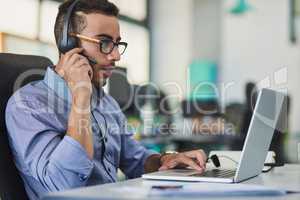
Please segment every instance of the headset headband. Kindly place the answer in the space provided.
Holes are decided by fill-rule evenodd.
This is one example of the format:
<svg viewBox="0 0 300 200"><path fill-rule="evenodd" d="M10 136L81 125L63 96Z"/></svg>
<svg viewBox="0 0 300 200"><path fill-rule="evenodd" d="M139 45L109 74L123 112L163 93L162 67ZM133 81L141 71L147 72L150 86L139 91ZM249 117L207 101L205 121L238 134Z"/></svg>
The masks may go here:
<svg viewBox="0 0 300 200"><path fill-rule="evenodd" d="M65 51L65 47L67 47L69 42L69 29L71 16L76 5L80 0L75 0L70 6L68 9L66 16L64 18L63 29L63 33L61 43L62 45L60 46L64 48L60 48L60 51ZM61 52L64 53L66 52Z"/></svg>

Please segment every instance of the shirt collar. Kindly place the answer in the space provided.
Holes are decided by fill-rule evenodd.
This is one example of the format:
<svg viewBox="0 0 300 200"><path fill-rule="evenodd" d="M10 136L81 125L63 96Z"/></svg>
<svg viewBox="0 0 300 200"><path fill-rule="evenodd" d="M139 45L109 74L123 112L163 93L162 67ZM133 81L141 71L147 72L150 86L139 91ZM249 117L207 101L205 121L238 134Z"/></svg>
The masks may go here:
<svg viewBox="0 0 300 200"><path fill-rule="evenodd" d="M68 103L70 106L72 102L72 98L71 93L67 84L64 79L60 76L54 71L53 66L49 66L51 67L48 67L44 77L44 81L48 87L54 91L59 97L68 102ZM100 90L93 86L93 89L91 103L91 109L93 110L99 105L100 101L100 100L105 94L102 88Z"/></svg>

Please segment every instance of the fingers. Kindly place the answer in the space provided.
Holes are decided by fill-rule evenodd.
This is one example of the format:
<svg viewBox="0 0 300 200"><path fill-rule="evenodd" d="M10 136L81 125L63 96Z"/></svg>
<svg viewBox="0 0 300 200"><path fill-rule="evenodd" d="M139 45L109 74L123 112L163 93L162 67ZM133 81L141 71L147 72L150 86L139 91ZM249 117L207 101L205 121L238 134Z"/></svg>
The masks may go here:
<svg viewBox="0 0 300 200"><path fill-rule="evenodd" d="M84 67L86 71L86 72L91 80L92 80L93 75L93 71L90 65L89 64L85 64L81 66Z"/></svg>
<svg viewBox="0 0 300 200"><path fill-rule="evenodd" d="M204 151L202 150L197 150L193 151L195 157L197 161L202 168L206 168L206 163L207 157Z"/></svg>
<svg viewBox="0 0 300 200"><path fill-rule="evenodd" d="M186 165L192 168L193 169L200 171L203 171L203 168L192 159L186 156L183 156L180 161L181 161L181 163Z"/></svg>
<svg viewBox="0 0 300 200"><path fill-rule="evenodd" d="M79 53L82 52L83 49L81 48L76 48L71 50L65 54L63 54L58 63L56 66L56 69L59 74L63 77L64 77L65 71L70 69L70 67L74 64L75 60L79 59ZM78 56L73 57L71 61L70 62L71 57L75 54Z"/></svg>
<svg viewBox="0 0 300 200"><path fill-rule="evenodd" d="M76 58L80 58L79 59L71 65L74 67L80 67L85 65L89 66L89 64L87 60L87 59L82 56L77 57L77 56L74 55L74 61Z"/></svg>
<svg viewBox="0 0 300 200"><path fill-rule="evenodd" d="M91 80L93 76L93 70L87 59L84 57L84 58L77 62L75 67L80 67L85 68Z"/></svg>
<svg viewBox="0 0 300 200"><path fill-rule="evenodd" d="M77 54L72 54L74 55L70 56L68 60L66 61L66 65L69 66L73 66L78 62L81 60L83 60L83 57L81 55Z"/></svg>
<svg viewBox="0 0 300 200"><path fill-rule="evenodd" d="M79 61L81 62L79 62L74 65L73 66L70 70L71 73L73 74L77 74L79 76L88 75L90 79L91 79L93 75L93 71L90 65L85 63L86 62Z"/></svg>
<svg viewBox="0 0 300 200"><path fill-rule="evenodd" d="M63 55L66 60L69 60L72 55L74 54L78 54L82 52L83 50L83 48L75 48L69 51L65 54Z"/></svg>
<svg viewBox="0 0 300 200"><path fill-rule="evenodd" d="M165 163L162 165L161 166L159 169L159 171L171 169L176 167L178 164L176 161L173 161Z"/></svg>
<svg viewBox="0 0 300 200"><path fill-rule="evenodd" d="M89 63L86 57L82 55L78 54L73 54L67 62L68 64L66 65L72 66L76 64L76 63L80 61L84 61L85 63L89 65Z"/></svg>
<svg viewBox="0 0 300 200"><path fill-rule="evenodd" d="M206 163L207 157L204 151L202 150L196 150L192 151L186 152L184 154L189 157L195 159L196 161L200 166L200 167L205 168L206 168Z"/></svg>
<svg viewBox="0 0 300 200"><path fill-rule="evenodd" d="M202 161L203 159L205 166L207 161L207 156L205 152L201 149L199 150L198 150L202 156Z"/></svg>
<svg viewBox="0 0 300 200"><path fill-rule="evenodd" d="M76 48L71 50L64 55L62 59L64 64L63 63L63 67L58 70L63 71L63 72L59 74L63 75L61 76L64 77L65 71L69 71L73 68L79 68L83 67L88 69L85 70L89 76L91 80L93 76L93 71L89 63L89 62L85 56L78 54L81 53L83 49L81 48Z"/></svg>
<svg viewBox="0 0 300 200"><path fill-rule="evenodd" d="M160 166L159 170L165 170L170 169L181 166L187 166L193 169L200 171L204 171L206 167L206 163L207 157L204 151L202 150L193 150L195 151L190 151L173 155L164 156L163 162L161 168Z"/></svg>
<svg viewBox="0 0 300 200"><path fill-rule="evenodd" d="M199 171L203 171L204 169L191 158L182 153L180 153L176 155L169 159L166 159L166 160L159 169L160 170L165 170L175 168L176 166L183 165L191 167L191 168Z"/></svg>

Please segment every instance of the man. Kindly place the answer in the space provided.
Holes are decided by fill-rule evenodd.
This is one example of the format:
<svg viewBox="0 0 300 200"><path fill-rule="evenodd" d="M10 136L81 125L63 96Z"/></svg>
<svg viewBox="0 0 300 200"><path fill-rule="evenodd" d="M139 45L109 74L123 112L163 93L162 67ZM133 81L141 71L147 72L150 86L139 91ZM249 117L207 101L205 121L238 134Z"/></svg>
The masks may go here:
<svg viewBox="0 0 300 200"><path fill-rule="evenodd" d="M205 168L206 154L200 150L163 155L147 150L132 138L132 134L127 131L125 117L112 97L104 93L102 88L106 83L116 62L120 60L124 45L121 41L117 7L106 0L82 0L77 3L71 22L71 33L77 37L79 46L61 55L58 63L54 66L49 66L45 75L44 80L31 83L17 91L9 101L6 110L6 121L9 134L11 148L14 154L16 164L24 181L26 190L31 199L38 199L45 193L51 191L58 191L78 187L114 182L117 180L117 169L121 169L128 178L134 178L148 172L173 168L179 166L189 166L202 172ZM68 0L60 6L55 25L55 36L57 45L60 41L63 27L63 20L67 11L73 0ZM92 64L87 58L92 59Z"/></svg>

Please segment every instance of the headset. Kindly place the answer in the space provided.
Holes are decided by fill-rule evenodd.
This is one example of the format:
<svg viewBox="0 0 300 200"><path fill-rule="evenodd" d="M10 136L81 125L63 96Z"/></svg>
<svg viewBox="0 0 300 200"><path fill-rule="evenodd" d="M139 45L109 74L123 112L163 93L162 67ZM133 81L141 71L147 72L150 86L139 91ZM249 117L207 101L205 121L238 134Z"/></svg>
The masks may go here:
<svg viewBox="0 0 300 200"><path fill-rule="evenodd" d="M75 7L80 0L74 0L74 1L69 7L63 21L63 26L62 37L61 37L59 42L58 43L58 48L60 52L64 54L74 48L78 47L78 40L74 36L70 36L69 34L69 30L70 26L71 16Z"/></svg>
<svg viewBox="0 0 300 200"><path fill-rule="evenodd" d="M207 159L206 163L207 162L210 160L211 160L215 167L219 168L221 166L218 156L215 154L212 155L208 158Z"/></svg>
<svg viewBox="0 0 300 200"><path fill-rule="evenodd" d="M63 26L62 37L61 37L59 42L58 43L58 50L61 51L59 52L64 54L67 52L75 48L79 47L78 40L75 36L73 36L69 35L70 24L71 18L72 15L76 5L78 4L80 0L74 0L74 1L69 7L63 21ZM91 65L94 65L98 63L93 59L88 57L88 56L82 55L86 57Z"/></svg>
<svg viewBox="0 0 300 200"><path fill-rule="evenodd" d="M214 154L213 155L212 154L209 158L208 157L206 162L209 162L207 161L211 160L215 167L219 168L221 166L219 158L222 157L230 160L236 164L237 166L238 164L239 163L232 158L228 156L222 155L216 156L218 155ZM271 167L267 169L262 171L264 173L271 171L274 167L279 167L284 166L284 162L279 162L275 163L265 163L264 166L266 166Z"/></svg>

